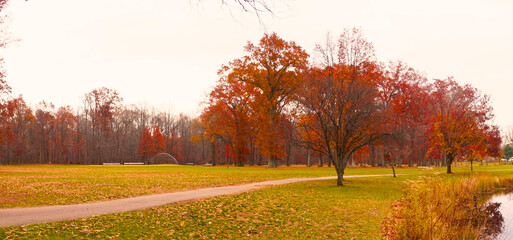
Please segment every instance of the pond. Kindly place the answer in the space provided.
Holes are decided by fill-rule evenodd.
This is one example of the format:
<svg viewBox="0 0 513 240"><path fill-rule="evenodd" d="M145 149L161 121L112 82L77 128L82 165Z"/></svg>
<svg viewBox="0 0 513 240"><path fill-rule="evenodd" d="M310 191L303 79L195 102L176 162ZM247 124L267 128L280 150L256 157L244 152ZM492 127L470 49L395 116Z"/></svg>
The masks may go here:
<svg viewBox="0 0 513 240"><path fill-rule="evenodd" d="M499 210L502 215L504 220L503 225L503 231L494 239L502 240L509 239L513 239L513 193L501 193L492 196L488 201L492 203L496 202L501 204Z"/></svg>

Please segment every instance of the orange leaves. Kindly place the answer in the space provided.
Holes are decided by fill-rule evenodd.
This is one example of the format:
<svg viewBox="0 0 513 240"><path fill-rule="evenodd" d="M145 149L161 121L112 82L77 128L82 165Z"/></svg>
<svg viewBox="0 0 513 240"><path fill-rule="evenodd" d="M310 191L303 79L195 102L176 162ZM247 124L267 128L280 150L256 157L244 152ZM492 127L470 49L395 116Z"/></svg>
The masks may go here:
<svg viewBox="0 0 513 240"><path fill-rule="evenodd" d="M285 41L274 34L265 34L258 44L248 43L245 48L247 55L235 60L224 66L219 71L220 79L214 90L210 93L207 107L204 110L201 119L210 135L214 135L225 138L235 149L234 153L242 160L247 154L247 145L251 139L255 139L261 154L266 157L275 158L284 155L283 138L285 137L280 130L280 125L286 120L283 113L290 102L295 91L301 84L300 72L306 68L308 55L301 47L292 42Z"/></svg>
<svg viewBox="0 0 513 240"><path fill-rule="evenodd" d="M292 42L286 42L274 33L272 34L267 34L260 40L259 45L248 44L245 49L249 54L244 57L244 61L238 61L244 64L239 67L232 69L232 73L240 76L236 80L244 83L253 88L252 107L258 124L257 145L260 147L262 155L270 158L269 166L276 167L275 159L280 156L283 156L284 148L280 141L284 137L278 129L279 124L282 120L284 108L289 104L294 93L301 84L300 72L306 68L307 64L308 54L299 46Z"/></svg>
<svg viewBox="0 0 513 240"><path fill-rule="evenodd" d="M140 155L145 160L146 160L151 156L155 154L155 149L154 144L151 133L148 128L149 127L145 127L142 129L140 145L139 149Z"/></svg>
<svg viewBox="0 0 513 240"><path fill-rule="evenodd" d="M160 153L165 151L165 143L164 138L158 126L154 125L152 129L154 146L155 146L155 151L156 153Z"/></svg>
<svg viewBox="0 0 513 240"><path fill-rule="evenodd" d="M248 144L252 135L252 118L254 114L250 106L251 96L249 91L247 91L243 83L234 81L227 81L222 78L218 83L214 90L210 94L207 106L200 117L202 126L204 127L205 135L209 137L212 142L217 138L222 138L231 143L234 149L233 154L234 159L238 162L243 162L249 153Z"/></svg>

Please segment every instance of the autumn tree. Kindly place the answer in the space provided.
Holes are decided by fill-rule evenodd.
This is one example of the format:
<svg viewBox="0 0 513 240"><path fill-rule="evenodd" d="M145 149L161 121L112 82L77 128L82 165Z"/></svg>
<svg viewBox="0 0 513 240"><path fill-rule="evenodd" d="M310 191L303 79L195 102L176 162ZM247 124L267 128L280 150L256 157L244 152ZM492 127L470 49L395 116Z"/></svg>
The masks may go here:
<svg viewBox="0 0 513 240"><path fill-rule="evenodd" d="M376 84L381 74L374 60L374 52L372 44L365 39L359 29L346 29L339 39L337 45L333 46L319 47L321 50L334 49L334 51L323 51L327 54L337 54L329 59L336 60L332 62L325 62L321 68L317 67L310 70L298 96L298 101L301 107L298 126L308 129L321 141L313 142L334 164L338 176L337 185L343 185L343 174L352 154L359 149L375 139L379 135L383 121L382 108L376 99L380 96Z"/></svg>
<svg viewBox="0 0 513 240"><path fill-rule="evenodd" d="M230 75L222 75L214 89L210 92L209 97L206 103L207 104L200 117L201 124L204 128L205 135L211 139L209 140L213 143L219 138L232 145L232 156L236 163L240 164L244 163L249 155L249 145L250 139L253 134L251 130L252 120L254 113L251 106L255 93L253 88L249 87L244 82L229 80Z"/></svg>
<svg viewBox="0 0 513 240"><path fill-rule="evenodd" d="M164 138L158 126L154 125L152 128L152 135L155 148L155 153L158 153L165 152L165 143Z"/></svg>
<svg viewBox="0 0 513 240"><path fill-rule="evenodd" d="M0 57L0 163L3 159L2 154L5 146L13 140L13 136L11 127L9 123L8 118L13 117L13 111L15 104L11 99L10 95L11 91L10 87L5 80L5 72L3 68L3 58ZM10 41L8 31L6 31L6 26L5 22L6 18L3 11L7 5L8 0L0 0L0 48L4 48Z"/></svg>
<svg viewBox="0 0 513 240"><path fill-rule="evenodd" d="M431 151L440 150L443 155L447 158L447 173L452 173L451 166L458 154L466 147L480 142L484 129L488 128L489 122L493 116L488 96L480 94L478 90L469 85L459 85L452 77L444 80L434 80L430 94L430 105L433 115L429 120L430 126L427 132Z"/></svg>
<svg viewBox="0 0 513 240"><path fill-rule="evenodd" d="M5 145L11 141L13 136L12 131L11 125L9 123L8 119L13 116L15 104L11 101L10 96L11 89L10 88L3 78L2 72L0 70L0 146ZM2 153L2 149L0 149L0 154ZM0 157L1 159L1 154Z"/></svg>
<svg viewBox="0 0 513 240"><path fill-rule="evenodd" d="M53 133L55 129L55 123L54 108L55 108L53 104L45 101L41 101L38 105L36 112L35 110L34 131L34 136L35 142L34 146L37 152L38 163L51 163L53 159L54 153L54 141L55 139Z"/></svg>
<svg viewBox="0 0 513 240"><path fill-rule="evenodd" d="M473 171L473 162L478 159L483 159L486 157L490 157L499 158L502 154L500 146L502 142L500 131L498 127L494 125L489 125L487 124L475 129L477 130L471 133L474 135L473 141L465 146L459 151L459 155L465 158L470 161L471 171Z"/></svg>
<svg viewBox="0 0 513 240"><path fill-rule="evenodd" d="M17 98L12 100L14 107L13 111L13 115L10 119L10 125L12 128L13 140L10 149L13 153L14 162L22 164L26 162L30 162L28 158L29 156L26 150L32 148L32 143L31 139L33 136L31 133L31 127L34 121L35 117L32 110L25 102L21 95Z"/></svg>
<svg viewBox="0 0 513 240"><path fill-rule="evenodd" d="M106 155L109 154L106 150L108 139L111 135L111 124L113 123L114 115L117 111L116 110L122 102L122 99L117 91L103 87L94 90L86 94L84 98L84 105L86 117L86 123L89 122L91 127L91 137L90 141L86 141L88 150L87 151L94 153L91 157L95 160L93 161L98 164L105 159Z"/></svg>
<svg viewBox="0 0 513 240"><path fill-rule="evenodd" d="M76 138L78 133L77 130L77 119L73 112L72 108L69 106L64 107L60 107L55 114L55 126L56 142L55 140L57 154L60 158L58 160L64 163L70 164L73 157L74 157L76 149Z"/></svg>
<svg viewBox="0 0 513 240"><path fill-rule="evenodd" d="M384 125L384 133L380 142L386 156L384 157L393 165L400 164L407 158L409 166L413 166L417 140L423 136L425 122L428 115L427 109L425 106L425 99L427 95L426 78L417 71L400 61L390 62L383 70L384 74L377 83L379 91L379 100L382 104L386 119L387 124Z"/></svg>
<svg viewBox="0 0 513 240"><path fill-rule="evenodd" d="M139 147L140 156L142 157L144 161L148 161L150 157L156 154L155 145L150 131L148 127L143 127L141 135L141 139Z"/></svg>
<svg viewBox="0 0 513 240"><path fill-rule="evenodd" d="M501 131L500 131L498 126L496 125L491 124L487 124L483 126L482 130L484 133L484 138L483 143L486 147L486 155L489 157L495 158L499 158L503 157L504 152L503 154L501 147L502 143Z"/></svg>
<svg viewBox="0 0 513 240"><path fill-rule="evenodd" d="M245 48L247 55L239 59L234 60L220 70L220 74L226 75L228 80L240 82L245 88L254 89L248 91L253 93L252 100L252 108L255 113L255 118L260 130L256 136L256 142L260 150L262 155L268 158L268 167L272 168L277 167L277 159L285 154L281 133L278 128L279 122L294 93L302 83L301 75L301 71L306 68L308 55L300 46L293 42L288 42L280 38L274 33L270 34L265 34L258 44L248 43Z"/></svg>
<svg viewBox="0 0 513 240"><path fill-rule="evenodd" d="M13 116L14 101L13 103L10 96L11 89L5 80L5 72L3 68L3 58L0 58L0 146L7 144L12 138L12 134L10 125L8 123L7 119ZM6 39L3 33L0 37L0 48L5 46ZM5 0L0 0L0 11L3 9L7 1ZM0 18L0 27L3 26L3 18ZM0 148L0 155L2 151Z"/></svg>

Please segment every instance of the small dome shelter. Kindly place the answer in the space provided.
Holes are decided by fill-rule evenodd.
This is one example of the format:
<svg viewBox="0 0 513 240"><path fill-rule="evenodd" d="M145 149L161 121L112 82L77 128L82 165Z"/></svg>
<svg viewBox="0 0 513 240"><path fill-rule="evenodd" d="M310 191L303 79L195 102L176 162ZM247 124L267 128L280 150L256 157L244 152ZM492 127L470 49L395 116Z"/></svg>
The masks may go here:
<svg viewBox="0 0 513 240"><path fill-rule="evenodd" d="M179 164L177 160L171 155L167 153L162 152L157 154L146 163L149 164L174 164L178 165Z"/></svg>

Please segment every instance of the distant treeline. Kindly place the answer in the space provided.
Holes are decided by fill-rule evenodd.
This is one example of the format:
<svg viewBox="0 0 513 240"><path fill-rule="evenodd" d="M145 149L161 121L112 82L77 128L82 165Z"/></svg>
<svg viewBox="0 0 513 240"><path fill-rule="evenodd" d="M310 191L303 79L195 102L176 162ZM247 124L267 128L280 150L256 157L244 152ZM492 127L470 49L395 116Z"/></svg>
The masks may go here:
<svg viewBox="0 0 513 240"><path fill-rule="evenodd" d="M17 98L11 96L11 89L0 74L0 164L48 163L65 164L93 164L135 162L156 163L153 159L158 153L169 153L181 164L224 164L228 162L240 165L267 164L270 168L281 164L334 165L341 177L346 166L361 164L376 166L406 164L410 165L447 164L449 173L452 161L482 159L486 157L501 157L501 133L491 122L493 114L488 97L469 85L463 85L450 78L429 80L422 74L401 61L385 63L377 61L372 44L366 40L359 29L346 29L336 42L328 37L325 44L316 46L316 61L310 59L308 54L293 41L287 42L275 34L265 34L258 44L248 43L245 55L221 67L218 81L206 100L203 110L198 118L141 106L125 105L119 93L114 89L98 88L84 95L82 105L75 109L68 106L56 108L50 103L42 102L34 107L27 105L21 96Z"/></svg>

